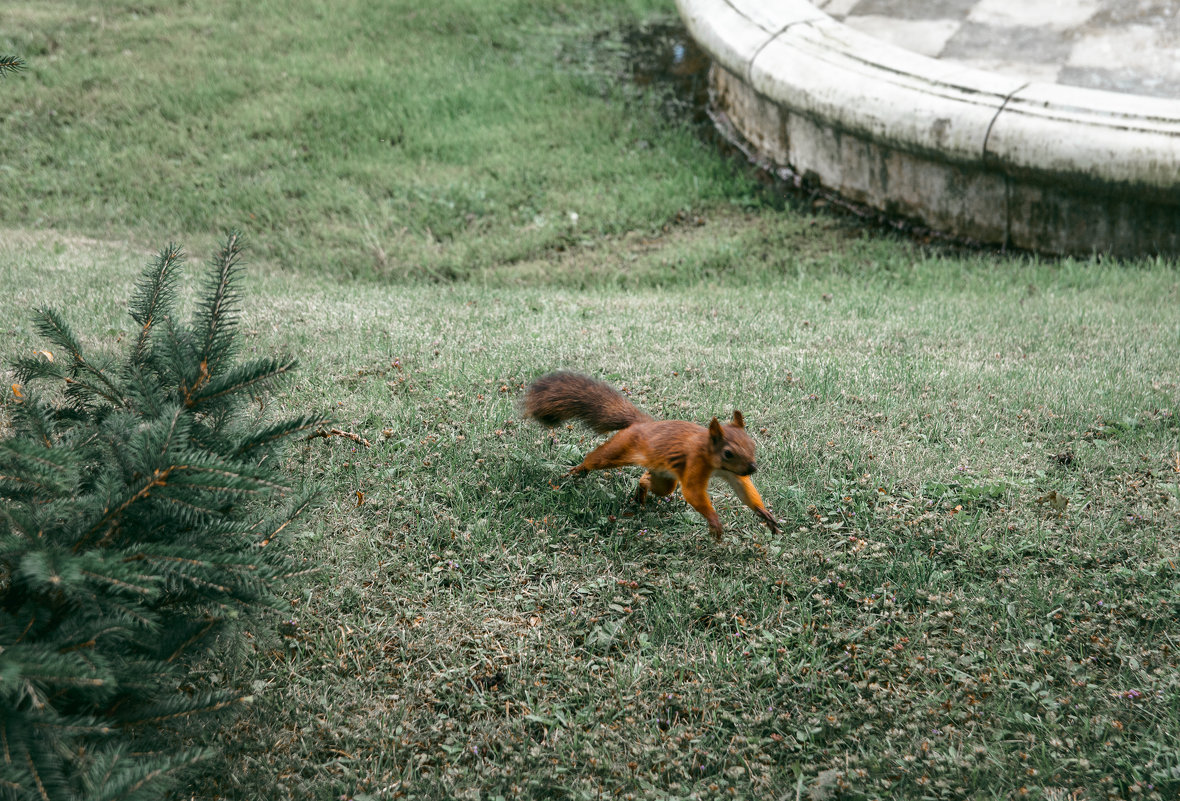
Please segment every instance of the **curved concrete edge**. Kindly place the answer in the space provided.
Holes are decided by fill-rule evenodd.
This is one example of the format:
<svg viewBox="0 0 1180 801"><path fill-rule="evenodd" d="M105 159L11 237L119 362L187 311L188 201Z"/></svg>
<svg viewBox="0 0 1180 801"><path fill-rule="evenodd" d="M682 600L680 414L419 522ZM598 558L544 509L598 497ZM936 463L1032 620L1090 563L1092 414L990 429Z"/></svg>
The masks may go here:
<svg viewBox="0 0 1180 801"><path fill-rule="evenodd" d="M937 229L984 241L1048 251L1180 252L1180 101L1023 81L917 55L840 24L803 0L676 0L690 34L714 60L713 100L732 126L766 159L822 184L859 203L920 220Z"/></svg>
<svg viewBox="0 0 1180 801"><path fill-rule="evenodd" d="M1015 93L995 120L985 155L1013 173L1040 171L1057 176L1079 174L1133 190L1153 190L1171 195L1174 201L1180 201L1180 101L1033 82Z"/></svg>

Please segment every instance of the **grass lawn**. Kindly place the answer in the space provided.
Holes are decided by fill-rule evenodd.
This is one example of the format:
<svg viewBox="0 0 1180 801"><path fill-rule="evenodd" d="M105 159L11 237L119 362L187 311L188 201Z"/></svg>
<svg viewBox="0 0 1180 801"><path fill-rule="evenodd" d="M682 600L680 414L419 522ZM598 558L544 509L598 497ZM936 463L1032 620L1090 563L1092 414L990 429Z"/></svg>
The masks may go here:
<svg viewBox="0 0 1180 801"><path fill-rule="evenodd" d="M31 70L0 82L0 170L9 200L0 214L0 357L37 348L26 309L43 303L62 308L86 343L99 349L127 335L126 300L136 273L167 240L182 240L199 262L223 227L241 225L254 245L242 322L252 349L299 355L300 377L267 400L260 415L322 409L369 445L338 437L299 443L287 467L322 488L322 506L289 543L315 572L291 586L292 614L238 659L213 651L194 684L239 687L255 699L221 731L177 733L223 747L184 796L203 799L582 798L1174 798L1180 790L1180 277L1175 261L1047 260L926 247L793 202L773 209L747 172L660 112L661 99L619 83L626 27L672 14L663 3L239 3L226 0L124 4L9 2L0 12L0 50L25 53ZM556 367L579 369L623 386L650 413L702 422L741 408L759 443L757 485L784 528L776 537L721 487L713 495L727 535L719 546L679 496L636 509L630 500L638 470L560 478L600 437L562 428L555 443L515 408L526 382Z"/></svg>

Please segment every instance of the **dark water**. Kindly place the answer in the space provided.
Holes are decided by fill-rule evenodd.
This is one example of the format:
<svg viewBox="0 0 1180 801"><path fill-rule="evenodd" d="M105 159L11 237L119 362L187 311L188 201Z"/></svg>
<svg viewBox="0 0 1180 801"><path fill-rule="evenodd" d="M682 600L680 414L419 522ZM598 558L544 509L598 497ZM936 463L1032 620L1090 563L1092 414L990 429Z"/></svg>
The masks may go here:
<svg viewBox="0 0 1180 801"><path fill-rule="evenodd" d="M623 77L645 94L655 96L663 112L675 121L701 126L712 126L708 114L708 83L709 57L691 38L679 20L659 22L602 33L597 38L597 46L619 47L623 66Z"/></svg>

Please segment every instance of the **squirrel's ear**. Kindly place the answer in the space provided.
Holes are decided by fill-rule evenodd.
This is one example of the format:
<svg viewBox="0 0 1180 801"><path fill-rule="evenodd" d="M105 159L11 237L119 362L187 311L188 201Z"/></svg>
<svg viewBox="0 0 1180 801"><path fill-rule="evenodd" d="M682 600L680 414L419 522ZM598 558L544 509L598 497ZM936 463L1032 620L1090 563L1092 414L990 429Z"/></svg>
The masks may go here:
<svg viewBox="0 0 1180 801"><path fill-rule="evenodd" d="M734 410L732 424L737 427L744 428L744 419L742 414L740 411Z"/></svg>
<svg viewBox="0 0 1180 801"><path fill-rule="evenodd" d="M709 431L711 443L715 448L719 448L723 446L725 440L724 433L717 418L713 418L709 425Z"/></svg>

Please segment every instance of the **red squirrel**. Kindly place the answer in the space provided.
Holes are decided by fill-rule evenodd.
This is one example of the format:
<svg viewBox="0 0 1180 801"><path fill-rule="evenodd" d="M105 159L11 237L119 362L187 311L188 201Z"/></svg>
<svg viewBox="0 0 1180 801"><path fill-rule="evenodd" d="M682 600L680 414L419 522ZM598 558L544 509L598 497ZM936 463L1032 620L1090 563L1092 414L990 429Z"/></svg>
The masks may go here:
<svg viewBox="0 0 1180 801"><path fill-rule="evenodd" d="M741 501L759 515L774 534L779 532L778 524L763 503L749 476L756 472L754 440L746 433L742 412L734 411L732 421L722 424L714 417L708 427L685 421L658 421L640 410L624 396L606 383L578 373L557 371L538 378L527 388L524 406L526 415L551 428L569 419L578 419L600 434L619 432L586 456L583 461L566 475L578 475L594 470L634 465L648 469L640 479L635 499L642 504L649 492L661 496L669 495L680 485L685 500L704 517L715 540L720 540L724 529L706 491L709 480L715 474L727 482Z"/></svg>

